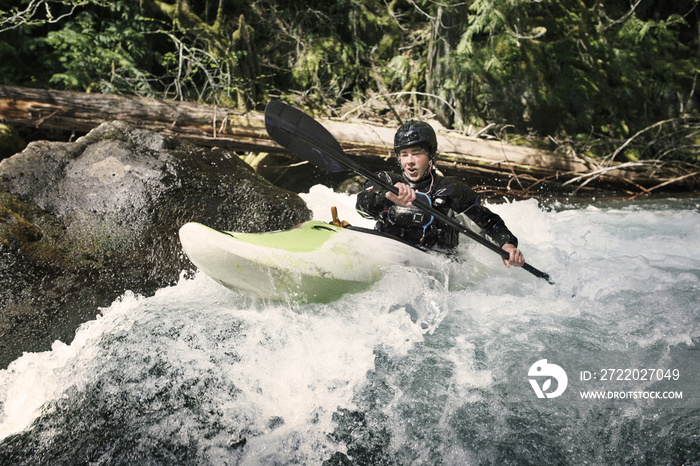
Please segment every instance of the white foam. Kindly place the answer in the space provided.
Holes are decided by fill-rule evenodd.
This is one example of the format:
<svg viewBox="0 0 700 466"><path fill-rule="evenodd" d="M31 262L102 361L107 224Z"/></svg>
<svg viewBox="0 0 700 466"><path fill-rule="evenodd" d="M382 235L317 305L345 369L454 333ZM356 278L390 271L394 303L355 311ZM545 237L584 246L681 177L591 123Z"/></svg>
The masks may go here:
<svg viewBox="0 0 700 466"><path fill-rule="evenodd" d="M671 209L651 206L542 209L533 200L492 205L519 238L528 262L549 273L557 284L553 286L517 268L506 269L496 254L464 238L459 249L463 261L453 264L453 274L460 278L449 291L430 278L410 270L394 269L372 288L327 304L269 303L252 301L226 289L200 274L146 298L127 294L104 311L103 316L82 326L70 346L57 342L49 352L24 355L0 373L0 439L29 427L51 402L100 381L106 390L143 398L149 409L180 403L176 396L193 396L232 431L241 423L249 434L243 462L320 462L335 447L326 435L334 429L332 414L339 408L352 409L374 366L377 348L394 358L415 358L417 365L430 363L427 355L450 362L453 376L447 393L457 401L489 391L493 380L492 368L479 367L479 352L494 356L507 350L543 348L557 334L592 346L647 345L664 338L669 342L688 342L699 333L698 308L688 309L700 282L700 258L690 253L700 239L698 209ZM340 217L362 227L373 224L354 212L355 198L318 185L302 196L313 211L315 219L330 221L330 205L338 205ZM182 426L195 421L176 410L150 429L165 436L173 416ZM215 463L229 439L198 439L207 446L209 459ZM425 338L443 340L435 349L418 348ZM197 435L196 425L189 427L186 435ZM166 391L163 401L154 395Z"/></svg>

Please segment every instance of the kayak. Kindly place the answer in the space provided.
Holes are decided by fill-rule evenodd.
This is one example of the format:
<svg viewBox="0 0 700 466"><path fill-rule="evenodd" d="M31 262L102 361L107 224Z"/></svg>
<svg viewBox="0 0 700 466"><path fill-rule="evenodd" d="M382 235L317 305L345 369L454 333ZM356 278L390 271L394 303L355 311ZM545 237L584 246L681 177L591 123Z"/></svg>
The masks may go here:
<svg viewBox="0 0 700 466"><path fill-rule="evenodd" d="M289 230L261 233L248 233L220 231L195 222L184 224L179 231L180 240L184 251L193 264L209 276L227 287L251 296L276 300L296 300L322 302L332 301L347 293L361 291L380 279L386 272L388 267L414 267L439 277L447 260L437 254L428 253L401 241L368 229L338 226L320 221L308 221Z"/></svg>

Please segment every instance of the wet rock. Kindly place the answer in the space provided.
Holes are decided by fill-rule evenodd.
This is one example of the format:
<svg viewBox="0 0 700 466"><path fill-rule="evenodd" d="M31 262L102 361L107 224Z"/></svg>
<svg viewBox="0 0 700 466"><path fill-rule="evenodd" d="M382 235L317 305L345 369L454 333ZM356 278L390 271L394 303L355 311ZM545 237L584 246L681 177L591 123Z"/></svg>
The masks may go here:
<svg viewBox="0 0 700 466"><path fill-rule="evenodd" d="M0 367L4 368L24 351L46 351L56 338L69 344L78 325L96 316L100 306L106 306L127 290L147 296L163 286L175 283L183 270L193 270L192 266L181 251L176 231L187 221L197 221L215 228L244 231L265 231L286 228L310 218L310 212L297 194L276 187L256 174L236 156L223 150L200 148L174 138L112 122L102 125L74 143L33 142L23 151L0 162L0 290Z"/></svg>

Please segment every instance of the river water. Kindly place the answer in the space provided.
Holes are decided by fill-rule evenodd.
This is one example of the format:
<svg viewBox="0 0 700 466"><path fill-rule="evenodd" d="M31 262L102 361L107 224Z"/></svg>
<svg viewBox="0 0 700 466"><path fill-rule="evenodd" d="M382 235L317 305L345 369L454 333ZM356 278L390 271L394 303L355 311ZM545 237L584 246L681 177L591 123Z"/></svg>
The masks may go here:
<svg viewBox="0 0 700 466"><path fill-rule="evenodd" d="M497 464L700 464L700 309L700 212L698 199L539 205L535 200L492 205L519 238L528 263L552 275L554 286L519 269L506 269L494 253L464 238L450 271L448 285L410 269L391 270L371 288L327 304L258 302L231 292L199 273L147 298L126 294L78 330L72 345L56 342L50 352L25 354L0 373L0 464L47 464L398 464L492 465ZM317 185L303 196L319 220L330 220L330 205L337 205L342 218L358 225L368 225L353 212L354 198ZM610 393L610 400L582 400L585 390Z"/></svg>

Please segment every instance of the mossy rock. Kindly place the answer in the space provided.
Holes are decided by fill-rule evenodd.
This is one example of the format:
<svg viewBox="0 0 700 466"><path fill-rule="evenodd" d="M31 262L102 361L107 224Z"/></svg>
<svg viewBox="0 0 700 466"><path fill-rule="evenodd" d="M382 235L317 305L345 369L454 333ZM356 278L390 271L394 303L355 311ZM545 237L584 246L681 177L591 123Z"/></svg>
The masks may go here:
<svg viewBox="0 0 700 466"><path fill-rule="evenodd" d="M38 141L30 144L24 151L0 162L0 287L3 291L0 303L0 369L24 352L48 350L55 339L69 344L78 325L92 318L127 290L146 296L165 286L175 284L183 272L195 270L182 252L177 230L186 222L196 221L218 229L255 232L284 229L309 219L312 214L297 194L277 187L258 175L237 156L220 149L201 148L177 139L130 127L121 121L104 124L72 143Z"/></svg>

